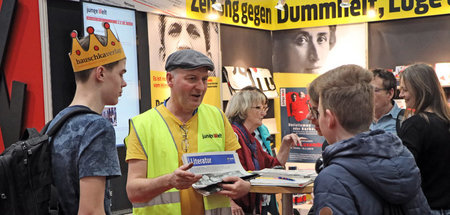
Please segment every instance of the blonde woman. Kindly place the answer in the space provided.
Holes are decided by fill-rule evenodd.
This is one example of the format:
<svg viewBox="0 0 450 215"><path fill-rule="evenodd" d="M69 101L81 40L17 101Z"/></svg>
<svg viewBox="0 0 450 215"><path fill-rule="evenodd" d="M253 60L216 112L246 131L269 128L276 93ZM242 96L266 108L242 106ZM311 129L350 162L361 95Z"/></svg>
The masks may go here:
<svg viewBox="0 0 450 215"><path fill-rule="evenodd" d="M241 163L245 170L257 170L285 164L288 158L290 147L301 144L300 138L295 134L291 134L287 135L283 138L282 143L276 157L273 157L263 150L260 143L253 135L254 131L260 126L262 125L262 120L266 114L268 109L266 96L260 91L256 90L246 90L238 93L233 96L227 105L225 113L227 117L232 124L232 127L238 138L241 148L236 151L238 153ZM233 215L238 215L246 213L252 213L256 210L260 211L261 203L261 195L253 194L249 194L241 198L231 200L231 206Z"/></svg>

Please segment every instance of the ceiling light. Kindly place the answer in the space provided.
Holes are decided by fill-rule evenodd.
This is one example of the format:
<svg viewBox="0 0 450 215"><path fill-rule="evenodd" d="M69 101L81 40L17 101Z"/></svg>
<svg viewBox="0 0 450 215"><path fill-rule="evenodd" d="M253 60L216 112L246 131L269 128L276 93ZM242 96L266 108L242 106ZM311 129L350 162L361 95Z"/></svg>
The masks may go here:
<svg viewBox="0 0 450 215"><path fill-rule="evenodd" d="M375 10L374 9L370 9L368 12L368 17L371 18L376 18L376 14L377 15Z"/></svg>
<svg viewBox="0 0 450 215"><path fill-rule="evenodd" d="M285 0L279 0L276 6L274 7L279 10L284 11Z"/></svg>
<svg viewBox="0 0 450 215"><path fill-rule="evenodd" d="M223 12L223 10L222 6L223 0L216 0L216 1L212 6L212 8L216 10L216 11Z"/></svg>
<svg viewBox="0 0 450 215"><path fill-rule="evenodd" d="M340 7L347 8L351 6L350 0L342 0L341 5L340 3Z"/></svg>

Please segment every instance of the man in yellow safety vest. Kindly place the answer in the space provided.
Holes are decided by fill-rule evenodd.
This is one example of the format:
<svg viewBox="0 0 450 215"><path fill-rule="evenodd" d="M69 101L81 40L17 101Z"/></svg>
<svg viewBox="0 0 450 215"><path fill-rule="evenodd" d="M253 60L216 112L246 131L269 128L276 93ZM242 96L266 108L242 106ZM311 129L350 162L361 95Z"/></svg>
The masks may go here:
<svg viewBox="0 0 450 215"><path fill-rule="evenodd" d="M234 151L241 148L229 122L222 111L216 107L205 104L201 104L207 89L208 71L214 71L214 65L208 57L197 51L189 49L173 52L167 59L165 68L167 72L166 77L170 92L170 97L162 104L131 119L129 135L125 139L127 150L126 158L128 165L127 194L133 205L133 214L231 214L230 203L230 198L238 198L248 193L251 184L237 177L228 177L223 180L228 184L222 184L224 190L210 196L205 197L194 191L191 185L202 177L188 171L194 164L182 165L181 157L185 153L220 151Z"/></svg>

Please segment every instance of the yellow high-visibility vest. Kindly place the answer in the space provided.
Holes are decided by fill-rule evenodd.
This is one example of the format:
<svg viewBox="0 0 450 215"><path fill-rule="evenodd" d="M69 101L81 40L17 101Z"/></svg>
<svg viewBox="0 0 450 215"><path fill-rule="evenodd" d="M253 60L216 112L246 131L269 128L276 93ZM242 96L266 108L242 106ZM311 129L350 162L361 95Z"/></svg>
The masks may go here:
<svg viewBox="0 0 450 215"><path fill-rule="evenodd" d="M178 168L178 153L175 141L167 124L159 111L154 108L130 119L130 126L134 127L138 138L147 156L147 178L154 178L171 173ZM202 103L198 108L198 152L202 152L225 151L225 133L223 117L221 111L216 107ZM133 214L172 214L177 215L181 214L180 195L177 189L173 188L145 203L133 203ZM205 214L231 214L229 198L221 195L214 194L204 198Z"/></svg>

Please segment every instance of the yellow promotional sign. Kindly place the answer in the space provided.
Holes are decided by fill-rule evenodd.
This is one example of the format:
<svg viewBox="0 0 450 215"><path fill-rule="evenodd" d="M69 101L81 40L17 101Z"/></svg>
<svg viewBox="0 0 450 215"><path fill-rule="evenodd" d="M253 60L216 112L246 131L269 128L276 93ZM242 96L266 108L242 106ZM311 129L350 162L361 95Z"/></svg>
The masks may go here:
<svg viewBox="0 0 450 215"><path fill-rule="evenodd" d="M223 11L219 12L211 7L216 0L186 0L186 16L190 18L217 22L228 24L267 30L279 30L297 28L356 23L378 21L438 15L446 14L450 14L450 0L350 0L350 7L344 8L339 5L343 2L340 0L286 0L283 11L274 8L278 1L258 0L224 0L222 5Z"/></svg>
<svg viewBox="0 0 450 215"><path fill-rule="evenodd" d="M166 72L156 71L150 71L151 79L151 106L154 107L164 102L164 100L170 97L170 89L167 84L166 77ZM209 104L221 108L221 104L219 82L220 77L209 77L207 83L208 81L208 88L206 93L203 99L203 103Z"/></svg>
<svg viewBox="0 0 450 215"><path fill-rule="evenodd" d="M213 105L221 109L222 109L222 101L220 97L220 87L219 82L220 84L220 78L218 77L209 77L208 80L208 88L206 93L203 99L203 103Z"/></svg>
<svg viewBox="0 0 450 215"><path fill-rule="evenodd" d="M151 79L150 84L151 82L151 107L155 107L161 103L163 103L165 99L169 98L170 96L170 89L167 84L166 77L166 72L156 71L150 71L150 75Z"/></svg>

